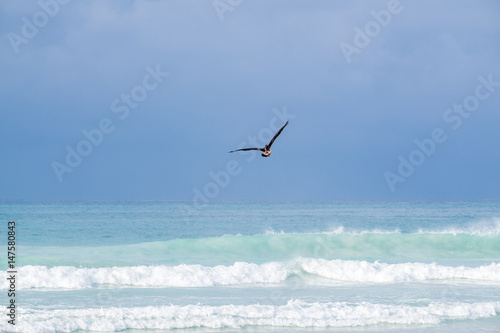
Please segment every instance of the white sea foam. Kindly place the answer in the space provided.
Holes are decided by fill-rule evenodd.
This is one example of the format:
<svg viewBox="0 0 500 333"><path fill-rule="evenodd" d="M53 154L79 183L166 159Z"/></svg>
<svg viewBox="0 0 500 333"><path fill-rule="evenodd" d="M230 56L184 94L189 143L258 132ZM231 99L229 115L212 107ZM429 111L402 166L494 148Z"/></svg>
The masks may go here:
<svg viewBox="0 0 500 333"><path fill-rule="evenodd" d="M72 332L80 330L91 331L121 331L131 329L169 330L183 328L240 328L253 326L313 328L366 326L381 324L398 324L402 325L437 324L445 320L471 320L500 315L500 302L457 303L432 303L424 306L363 303L354 304L348 303L309 303L299 300L293 300L284 305L227 305L219 306L193 305L181 306L175 305L161 306L88 309L44 310L18 309L22 320L14 327L8 325L4 319L0 324L0 330L29 333L34 332Z"/></svg>
<svg viewBox="0 0 500 333"><path fill-rule="evenodd" d="M433 263L406 263L392 264L352 260L331 260L308 258L300 258L294 261L286 263L274 262L259 265L252 263L238 262L230 266L221 265L212 267L198 265L117 267L103 268L80 268L68 266L58 266L50 268L43 266L23 266L18 269L18 289L81 289L94 288L102 286L121 287L133 286L138 287L203 287L248 284L270 284L283 282L292 275L299 275L303 276L304 283L308 284L308 275L317 276L347 283L357 282L374 284L383 283L414 282L434 280L459 280L477 283L486 282L496 284L500 283L500 263L494 263L477 267L469 267L461 266L457 267L440 265ZM5 280L2 284L2 289L7 289L9 281Z"/></svg>
<svg viewBox="0 0 500 333"><path fill-rule="evenodd" d="M453 227L447 227L440 229L421 228L407 234L440 234L447 235L445 234L456 235L461 234L479 236L496 236L500 235L500 218L494 218L490 219L472 222L466 225ZM294 232L289 232L270 230L266 230L265 235L314 235L318 234L333 235L355 235L378 234L384 235L399 234L403 234L399 228L386 230L378 229L371 229L361 230L349 229L343 226L336 226L329 230L325 231L308 232L304 233Z"/></svg>
<svg viewBox="0 0 500 333"><path fill-rule="evenodd" d="M23 266L18 269L19 280L18 289L43 288L55 289L59 288L68 289L82 289L95 287L101 285L126 286L136 286L143 287L152 286L175 287L202 287L222 285L273 283L285 280L292 272L283 263L269 263L261 265L237 261L234 265L228 266L221 265L213 267L197 265L180 265L171 267L162 265L158 266L113 267L109 268L79 268L68 266L58 266L50 268L43 266ZM7 287L7 282L3 282L3 290Z"/></svg>
<svg viewBox="0 0 500 333"><path fill-rule="evenodd" d="M431 230L419 229L417 233L424 234L428 233L433 234L448 234L457 235L461 234L479 236L496 236L500 235L500 218L494 218L494 219L482 221L478 221L465 226L459 227L448 227L442 230Z"/></svg>
<svg viewBox="0 0 500 333"><path fill-rule="evenodd" d="M267 230L263 235L344 235L342 234L350 235L354 235L377 234L386 235L397 234L401 234L401 230L396 228L397 229L389 230L374 229L366 230L348 230L343 226L339 226L326 231L308 232L305 233L301 232L286 232L282 230L281 231Z"/></svg>
<svg viewBox="0 0 500 333"><path fill-rule="evenodd" d="M433 280L448 280L453 279L500 282L500 264L496 263L477 267L467 267L461 266L457 267L423 263L409 263L391 264L376 262L372 262L353 260L336 260L314 259L308 258L299 260L301 268L308 273L332 279L343 281L374 283L407 282Z"/></svg>

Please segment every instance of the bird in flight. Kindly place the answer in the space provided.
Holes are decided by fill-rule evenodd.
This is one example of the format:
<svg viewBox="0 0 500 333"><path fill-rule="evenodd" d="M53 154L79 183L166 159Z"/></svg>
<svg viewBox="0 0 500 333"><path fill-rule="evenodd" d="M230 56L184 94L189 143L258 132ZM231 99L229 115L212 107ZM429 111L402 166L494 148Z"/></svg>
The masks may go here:
<svg viewBox="0 0 500 333"><path fill-rule="evenodd" d="M229 152L230 153L236 152L239 151L246 151L255 150L262 151L262 152L261 156L265 157L269 157L272 153L270 149L275 140L281 133L288 123L288 120L274 136L268 144L263 148L246 148L234 150Z"/></svg>

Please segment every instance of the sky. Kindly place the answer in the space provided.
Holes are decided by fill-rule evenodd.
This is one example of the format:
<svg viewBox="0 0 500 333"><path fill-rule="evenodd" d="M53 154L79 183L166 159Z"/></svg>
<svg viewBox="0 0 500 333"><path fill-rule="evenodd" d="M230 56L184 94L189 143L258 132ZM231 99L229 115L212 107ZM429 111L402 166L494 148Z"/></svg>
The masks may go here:
<svg viewBox="0 0 500 333"><path fill-rule="evenodd" d="M424 0L354 1L266 0L162 1L42 0L38 1L0 1L0 200L72 201L77 200L184 200L200 203L224 201L349 200L500 200L500 5L499 1ZM254 152L227 153L235 148L265 145L271 137L287 120L289 124L272 146L273 156L264 159Z"/></svg>

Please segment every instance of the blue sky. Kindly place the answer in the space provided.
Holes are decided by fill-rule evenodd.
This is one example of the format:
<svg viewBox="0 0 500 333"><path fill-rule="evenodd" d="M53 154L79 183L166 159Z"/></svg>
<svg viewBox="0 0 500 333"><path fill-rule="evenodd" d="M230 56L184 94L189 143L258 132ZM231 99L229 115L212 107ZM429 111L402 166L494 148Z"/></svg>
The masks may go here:
<svg viewBox="0 0 500 333"><path fill-rule="evenodd" d="M259 1L91 1L1 1L0 5L0 157L0 199L7 200L314 200L473 200L500 199L500 21L500 4L496 1ZM287 120L291 122L275 142L271 158L255 158L247 153L227 154L253 137L263 145L269 134ZM68 158L68 150L80 155Z"/></svg>

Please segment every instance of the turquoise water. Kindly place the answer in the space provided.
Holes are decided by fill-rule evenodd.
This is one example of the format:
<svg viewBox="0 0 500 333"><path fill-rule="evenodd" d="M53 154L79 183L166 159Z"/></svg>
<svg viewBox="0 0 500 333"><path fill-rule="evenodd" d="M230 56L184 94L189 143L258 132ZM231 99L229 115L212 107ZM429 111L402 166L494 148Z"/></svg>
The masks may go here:
<svg viewBox="0 0 500 333"><path fill-rule="evenodd" d="M148 202L89 203L9 203L0 204L0 215L3 221L15 220L18 244L16 261L19 271L17 279L18 325L14 328L4 319L0 324L1 331L38 332L109 331L169 331L173 329L201 331L331 331L406 331L417 332L482 330L496 332L500 324L500 204L493 202L469 203L239 203L196 206L182 203ZM7 281L0 285L3 303L7 305ZM6 249L7 227L5 222L0 245ZM2 257L0 268L6 273L7 259Z"/></svg>

